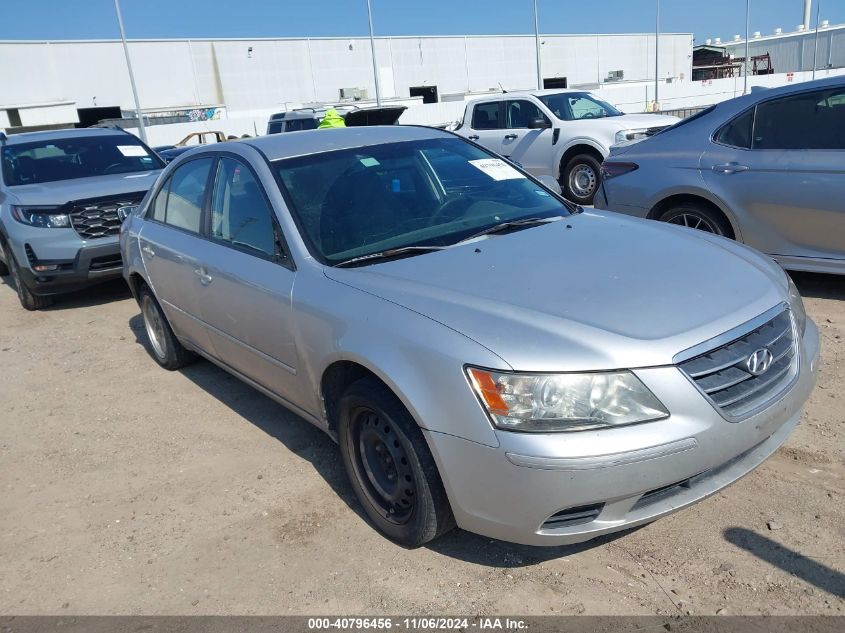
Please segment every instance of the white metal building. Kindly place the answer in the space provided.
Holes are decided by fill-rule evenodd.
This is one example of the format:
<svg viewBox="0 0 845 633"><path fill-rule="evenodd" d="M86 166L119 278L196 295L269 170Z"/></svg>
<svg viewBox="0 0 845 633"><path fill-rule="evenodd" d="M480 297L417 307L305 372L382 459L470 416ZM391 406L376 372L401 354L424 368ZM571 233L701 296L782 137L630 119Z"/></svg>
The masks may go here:
<svg viewBox="0 0 845 633"><path fill-rule="evenodd" d="M315 102L336 102L346 95L372 99L375 95L369 39L354 38L271 39L131 40L129 47L143 111L161 116L204 118L258 117L294 105ZM105 118L134 109L124 54L119 40L89 41L0 41L0 68L3 72L0 93L0 129L74 123L80 119ZM493 90L534 88L536 83L534 36L376 37L376 57L383 98L416 98L418 102L463 100L466 94ZM571 86L654 80L654 33L617 35L541 35L543 76ZM691 81L692 34L660 34L659 57L660 80L674 83Z"/></svg>
<svg viewBox="0 0 845 633"><path fill-rule="evenodd" d="M845 68L845 24L832 26L823 22L820 26L817 39L815 29L807 29L802 26L797 31L785 33L778 29L773 35L763 36L757 31L749 40L749 56L753 57L770 53L772 66L776 73L785 73L803 71L812 71L815 51L817 69ZM729 42L715 41L715 45L725 47L728 54L737 57L745 57L745 39L741 38ZM819 46L816 51L816 40Z"/></svg>

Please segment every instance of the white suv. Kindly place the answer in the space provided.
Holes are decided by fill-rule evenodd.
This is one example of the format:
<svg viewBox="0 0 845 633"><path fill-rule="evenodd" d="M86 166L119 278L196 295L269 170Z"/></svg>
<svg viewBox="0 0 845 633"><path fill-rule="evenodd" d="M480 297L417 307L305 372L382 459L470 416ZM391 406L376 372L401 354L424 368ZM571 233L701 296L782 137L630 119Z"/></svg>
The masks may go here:
<svg viewBox="0 0 845 633"><path fill-rule="evenodd" d="M677 122L677 117L654 114L625 114L588 92L576 90L544 90L531 92L509 92L472 101L467 104L463 120L455 132L519 164L535 176L549 175L558 180L566 197L580 204L591 204L600 183L600 166L612 144L649 136Z"/></svg>

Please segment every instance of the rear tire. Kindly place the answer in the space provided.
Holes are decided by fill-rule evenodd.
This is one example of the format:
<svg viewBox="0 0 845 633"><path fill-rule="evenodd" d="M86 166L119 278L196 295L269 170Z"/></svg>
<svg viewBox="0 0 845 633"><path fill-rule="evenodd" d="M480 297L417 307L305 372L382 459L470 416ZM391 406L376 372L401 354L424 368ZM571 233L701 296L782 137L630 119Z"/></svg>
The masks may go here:
<svg viewBox="0 0 845 633"><path fill-rule="evenodd" d="M591 205L601 183L601 161L589 154L579 154L570 159L564 167L560 183L566 198L580 205Z"/></svg>
<svg viewBox="0 0 845 633"><path fill-rule="evenodd" d="M195 355L186 349L178 340L172 330L157 300L148 286L144 285L140 288L138 300L141 310L147 336L147 349L159 365L168 370L176 370L190 363L195 359Z"/></svg>
<svg viewBox="0 0 845 633"><path fill-rule="evenodd" d="M345 468L357 496L369 518L382 533L395 542L406 547L415 548L440 536L455 527L454 518L438 470L421 431L403 404L383 383L372 377L364 377L349 386L339 402L338 432L340 448Z"/></svg>
<svg viewBox="0 0 845 633"><path fill-rule="evenodd" d="M702 203L691 201L678 204L661 213L658 219L661 221L696 229L733 239L733 230L728 220L719 212Z"/></svg>
<svg viewBox="0 0 845 633"><path fill-rule="evenodd" d="M5 251L8 261L8 267L14 283L19 300L23 308L29 311L35 311L49 307L54 302L51 296L39 296L32 293L23 282L20 273L20 269L11 251Z"/></svg>

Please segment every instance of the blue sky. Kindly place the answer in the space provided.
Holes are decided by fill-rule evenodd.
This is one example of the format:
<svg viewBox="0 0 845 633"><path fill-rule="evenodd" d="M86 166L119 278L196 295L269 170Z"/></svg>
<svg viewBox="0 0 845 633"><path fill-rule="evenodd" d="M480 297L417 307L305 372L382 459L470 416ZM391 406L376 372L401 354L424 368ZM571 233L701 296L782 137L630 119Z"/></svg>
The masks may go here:
<svg viewBox="0 0 845 633"><path fill-rule="evenodd" d="M120 0L129 38L178 37L248 37L362 35L367 33L366 0ZM376 35L529 33L533 31L532 0L372 0ZM75 39L116 37L118 33L112 0L1 0L0 39ZM654 30L655 0L539 0L541 29L545 33L649 32ZM698 41L711 37L731 38L735 33L744 33L745 0L661 0L662 31L694 32ZM776 26L790 32L802 21L803 0L752 0L751 30L770 34ZM834 23L845 23L845 0L814 0L813 20L817 2L821 2L821 18Z"/></svg>

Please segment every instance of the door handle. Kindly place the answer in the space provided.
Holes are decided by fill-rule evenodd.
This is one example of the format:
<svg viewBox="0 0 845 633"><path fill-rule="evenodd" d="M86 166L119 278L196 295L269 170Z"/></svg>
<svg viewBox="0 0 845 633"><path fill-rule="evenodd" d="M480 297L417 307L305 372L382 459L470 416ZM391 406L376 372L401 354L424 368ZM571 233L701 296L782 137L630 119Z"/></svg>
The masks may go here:
<svg viewBox="0 0 845 633"><path fill-rule="evenodd" d="M736 163L728 163L724 164L714 165L712 168L713 171L718 173L729 174L748 171L750 168L747 166Z"/></svg>
<svg viewBox="0 0 845 633"><path fill-rule="evenodd" d="M506 140L513 140L518 138L518 135L516 134L508 134L504 136L505 141Z"/></svg>
<svg viewBox="0 0 845 633"><path fill-rule="evenodd" d="M478 140L479 138L479 136L477 135L469 135L467 138L470 140Z"/></svg>
<svg viewBox="0 0 845 633"><path fill-rule="evenodd" d="M146 245L141 248L142 252L146 254L147 256L151 258L155 256L155 254L154 250L150 247Z"/></svg>
<svg viewBox="0 0 845 633"><path fill-rule="evenodd" d="M213 280L212 276L208 274L204 268L200 267L201 268L194 269L194 273L199 277L200 282L203 286L207 286L211 284Z"/></svg>

